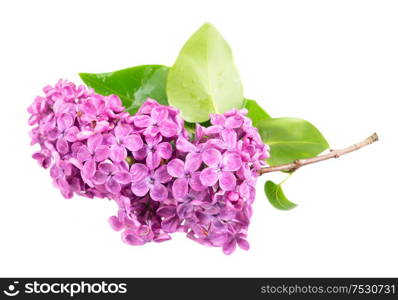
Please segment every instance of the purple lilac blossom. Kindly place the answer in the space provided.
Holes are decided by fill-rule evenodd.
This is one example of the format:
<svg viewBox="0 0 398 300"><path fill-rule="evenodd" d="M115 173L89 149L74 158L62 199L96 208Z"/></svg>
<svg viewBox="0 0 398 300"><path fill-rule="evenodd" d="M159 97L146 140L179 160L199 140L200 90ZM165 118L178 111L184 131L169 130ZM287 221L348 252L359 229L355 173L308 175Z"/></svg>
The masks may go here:
<svg viewBox="0 0 398 300"><path fill-rule="evenodd" d="M142 245L148 242L161 242L169 240L173 232L184 232L189 238L205 246L221 247L226 255L233 253L237 246L248 251L247 232L252 212L252 206L255 196L255 186L258 175L257 171L266 164L265 160L269 157L269 147L262 142L257 130L246 116L247 111L234 109L223 114L212 114L210 120L211 125L207 128L197 124L195 134L190 136L177 109L159 104L154 99L148 99L133 116L126 112L119 98L115 95L103 96L84 86L79 86L61 79L54 87L46 86L43 90L45 95L37 97L28 109L30 116L29 123L33 128L30 133L31 145L38 144L41 148L31 156L45 169L49 168L54 184L65 198L70 198L75 194L89 198L98 197L114 200L119 212L108 220L113 230L122 231L122 240L129 245Z"/></svg>

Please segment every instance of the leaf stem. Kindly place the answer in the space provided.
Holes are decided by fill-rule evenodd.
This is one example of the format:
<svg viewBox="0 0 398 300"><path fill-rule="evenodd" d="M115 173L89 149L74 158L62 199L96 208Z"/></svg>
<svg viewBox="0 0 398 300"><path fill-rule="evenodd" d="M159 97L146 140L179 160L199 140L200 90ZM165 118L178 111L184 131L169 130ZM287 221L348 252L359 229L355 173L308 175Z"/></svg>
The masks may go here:
<svg viewBox="0 0 398 300"><path fill-rule="evenodd" d="M345 148L334 150L331 149L329 153L310 158L297 160L293 162L286 164L278 165L276 166L264 167L257 172L261 175L267 173L279 171L294 171L298 169L303 166L315 163L333 158L338 158L343 155L360 149L377 141L378 141L378 134L374 133L364 140L358 143Z"/></svg>
<svg viewBox="0 0 398 300"><path fill-rule="evenodd" d="M287 176L277 185L282 185L284 183L291 177L294 172L291 172L287 175L289 176Z"/></svg>

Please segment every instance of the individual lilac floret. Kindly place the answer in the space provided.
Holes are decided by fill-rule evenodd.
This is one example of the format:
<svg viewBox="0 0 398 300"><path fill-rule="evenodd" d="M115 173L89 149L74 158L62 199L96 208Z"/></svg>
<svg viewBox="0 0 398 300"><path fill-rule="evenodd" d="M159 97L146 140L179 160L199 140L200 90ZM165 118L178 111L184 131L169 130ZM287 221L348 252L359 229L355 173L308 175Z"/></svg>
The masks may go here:
<svg viewBox="0 0 398 300"><path fill-rule="evenodd" d="M166 200L168 196L168 190L164 184L168 183L172 177L168 173L165 165L161 166L155 171L151 170L144 165L137 163L131 167L133 173L138 173L137 177L132 179L131 188L132 192L137 196L142 197L149 193L150 196L153 200L162 202ZM136 181L137 178L141 179ZM141 170L136 170L139 168Z"/></svg>
<svg viewBox="0 0 398 300"><path fill-rule="evenodd" d="M82 165L82 174L83 178L90 179L94 176L97 166L97 162L103 161L109 157L109 146L102 144L103 140L102 134L98 133L91 136L87 139L87 145L81 145L79 149L77 150L76 154L76 158Z"/></svg>
<svg viewBox="0 0 398 300"><path fill-rule="evenodd" d="M161 163L162 159L166 160L171 158L173 153L172 147L169 141L163 141L163 137L160 135L155 136L157 137L146 136L145 139L146 142L140 150L133 152L134 159L138 161L145 160L146 165L152 170L156 169Z"/></svg>
<svg viewBox="0 0 398 300"><path fill-rule="evenodd" d="M182 119L178 116L179 112L174 109L170 107L159 105L155 100L149 99L143 105L138 112L134 120L134 125L139 128L141 128L145 136L155 137L159 135L169 138L179 136L183 130L183 123Z"/></svg>
<svg viewBox="0 0 398 300"><path fill-rule="evenodd" d="M190 154L188 154L185 159L185 162L180 159L174 159L169 162L167 166L167 170L170 175L176 178L173 183L172 188L173 195L177 200L183 198L187 195L189 188L198 191L204 190L205 186L204 187L199 178L200 172L197 171L201 165L202 161L198 159Z"/></svg>
<svg viewBox="0 0 398 300"><path fill-rule="evenodd" d="M125 185L131 183L131 175L126 171L119 169L117 165L110 162L103 162L98 165L98 168L93 177L92 180L96 185L105 185L105 187L109 193L117 195L121 190L122 185Z"/></svg>
<svg viewBox="0 0 398 300"><path fill-rule="evenodd" d="M110 158L115 162L120 162L124 160L127 156L128 150L133 151L131 152L140 150L143 146L143 142L141 136L138 134L134 133L132 126L128 125L119 125L114 129L114 135L109 135L108 139L108 143L111 145L110 150Z"/></svg>
<svg viewBox="0 0 398 300"><path fill-rule="evenodd" d="M235 152L226 152L222 154L219 150L212 148L208 148L203 154L203 159L208 167L203 170L200 175L200 179L203 185L208 186L214 186L218 181L220 188L226 191L230 191L234 189L236 185L236 178L233 172L238 170L241 168L242 162L241 158L239 154Z"/></svg>

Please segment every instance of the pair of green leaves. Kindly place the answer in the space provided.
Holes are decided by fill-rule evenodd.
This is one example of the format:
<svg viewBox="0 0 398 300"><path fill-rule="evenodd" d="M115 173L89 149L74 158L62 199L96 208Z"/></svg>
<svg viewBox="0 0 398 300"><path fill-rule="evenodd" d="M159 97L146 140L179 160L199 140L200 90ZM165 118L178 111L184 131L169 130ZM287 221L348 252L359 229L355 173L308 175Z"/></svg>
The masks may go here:
<svg viewBox="0 0 398 300"><path fill-rule="evenodd" d="M264 110L253 100L245 99L244 106L248 111L248 117L252 119L253 125L259 129L260 136L264 142L270 146L270 151L271 157L267 160L268 164L272 166L284 164L300 159L309 158L317 155L329 147L328 143L318 129L308 121L296 118L271 118L269 114ZM283 191L282 187L282 183L277 184L269 180L265 182L264 190L269 202L276 208L282 210L290 210L298 205L288 200Z"/></svg>
<svg viewBox="0 0 398 300"><path fill-rule="evenodd" d="M295 160L315 156L329 147L328 143L319 131L310 123L304 120L295 118L273 118L254 100L244 98L242 85L238 71L234 63L231 49L218 31L210 23L205 23L184 45L175 63L171 68L159 65L145 65L107 73L94 74L90 73L79 73L81 79L98 93L105 95L115 94L119 96L127 111L134 114L148 97L155 99L161 104L175 106L180 110L188 130L194 129L194 123L204 122L208 120L211 113L223 113L233 108L246 108L254 126L258 128L263 141L270 146L271 156L267 161L271 166L291 162ZM272 205L279 209L289 209L296 206L285 197L280 184L267 181L265 185L265 192Z"/></svg>
<svg viewBox="0 0 398 300"><path fill-rule="evenodd" d="M243 91L238 71L233 61L232 52L229 46L217 30L210 23L205 23L186 43L182 49L174 65L170 68L164 66L152 65L135 67L114 72L97 74L83 73L79 74L83 81L99 93L104 95L115 94L119 95L124 105L130 113L135 113L143 102L149 97L156 99L161 104L169 104L178 108L184 120L193 123L209 121L209 113L222 113L233 108L241 108L244 102Z"/></svg>
<svg viewBox="0 0 398 300"><path fill-rule="evenodd" d="M317 155L329 147L328 143L316 127L309 122L302 119L294 118L268 118L260 121L256 124L263 141L270 146L270 151L271 157L266 161L272 166L286 164L299 159L309 158ZM288 200L282 189L282 183L276 184L271 181L267 181L264 187L265 193L270 203L276 208L282 210L289 210L297 206L297 205Z"/></svg>

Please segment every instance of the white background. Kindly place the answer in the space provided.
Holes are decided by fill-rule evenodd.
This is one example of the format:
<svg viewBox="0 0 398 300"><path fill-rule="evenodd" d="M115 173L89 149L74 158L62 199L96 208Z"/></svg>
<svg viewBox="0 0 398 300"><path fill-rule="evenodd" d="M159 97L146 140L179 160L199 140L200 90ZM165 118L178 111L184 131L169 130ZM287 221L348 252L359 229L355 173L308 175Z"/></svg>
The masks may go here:
<svg viewBox="0 0 398 300"><path fill-rule="evenodd" d="M398 276L398 217L397 177L398 23L398 6L396 1L157 1L0 1L1 156L0 179L0 276ZM285 183L285 193L300 206L291 211L277 211L267 201L263 193L264 178L260 179L249 236L251 248L248 252L238 251L231 256L225 256L220 249L203 247L176 233L170 242L134 247L122 244L119 233L110 230L106 219L116 212L116 205L106 200L76 198L66 201L52 185L48 171L41 169L30 156L35 149L29 146L26 108L46 84L53 84L61 77L80 83L77 72L105 72L141 64L159 64L172 65L183 44L204 21L212 22L231 45L243 82L246 96L258 100L272 116L295 116L310 120L322 131L333 147L347 146L377 131L382 141L342 158L302 168ZM270 178L280 180L279 174L271 174Z"/></svg>

